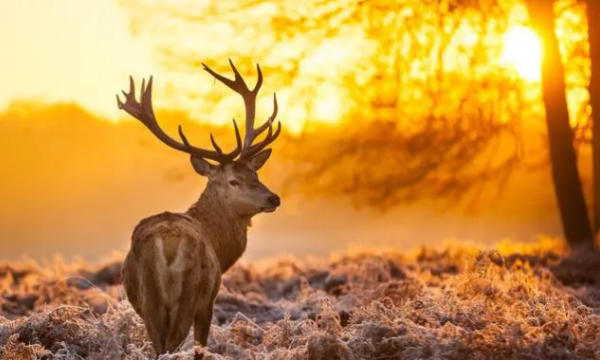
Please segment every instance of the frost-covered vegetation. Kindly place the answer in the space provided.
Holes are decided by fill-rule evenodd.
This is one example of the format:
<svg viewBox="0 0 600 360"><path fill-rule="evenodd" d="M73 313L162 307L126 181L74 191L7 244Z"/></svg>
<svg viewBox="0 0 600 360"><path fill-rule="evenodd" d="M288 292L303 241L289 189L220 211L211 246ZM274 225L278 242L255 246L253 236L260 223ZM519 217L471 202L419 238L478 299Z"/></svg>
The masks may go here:
<svg viewBox="0 0 600 360"><path fill-rule="evenodd" d="M483 251L457 244L405 253L390 251L355 251L325 259L297 260L287 258L235 267L226 274L217 301L208 348L194 347L190 335L177 354L165 355L160 359L192 359L194 351L204 354L205 359L593 359L600 357L600 256L588 251L576 258L564 251L559 242L550 242L531 245L500 244L495 250ZM120 258L97 266L75 263L66 265L59 261L45 266L34 263L3 264L0 268L0 359L153 359L155 355L140 319L125 300L119 277Z"/></svg>

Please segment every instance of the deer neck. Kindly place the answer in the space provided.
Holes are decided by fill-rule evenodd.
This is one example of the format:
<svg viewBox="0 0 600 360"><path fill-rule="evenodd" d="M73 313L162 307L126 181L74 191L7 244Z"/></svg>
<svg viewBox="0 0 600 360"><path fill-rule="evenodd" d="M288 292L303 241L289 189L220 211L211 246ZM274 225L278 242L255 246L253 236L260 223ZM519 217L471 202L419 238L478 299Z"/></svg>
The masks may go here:
<svg viewBox="0 0 600 360"><path fill-rule="evenodd" d="M205 190L196 203L189 208L187 214L197 220L202 224L202 233L206 236L206 240L211 243L220 263L222 273L228 270L243 254L246 248L247 242L247 229L250 225L251 217L242 217L234 213L232 208L223 202L221 198L209 186Z"/></svg>

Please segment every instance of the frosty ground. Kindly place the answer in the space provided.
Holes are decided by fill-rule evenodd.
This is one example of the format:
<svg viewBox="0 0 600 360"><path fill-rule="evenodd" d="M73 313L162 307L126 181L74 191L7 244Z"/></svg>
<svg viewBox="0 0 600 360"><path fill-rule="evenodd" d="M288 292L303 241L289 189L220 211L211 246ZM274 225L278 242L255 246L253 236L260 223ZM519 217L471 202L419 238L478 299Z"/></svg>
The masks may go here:
<svg viewBox="0 0 600 360"><path fill-rule="evenodd" d="M178 353L163 355L161 359L192 359L194 351L203 352L205 359L555 359L600 359L600 255L589 251L571 255L558 240L545 240L530 245L503 243L488 251L460 244L418 249L404 253L389 249L352 251L322 259L303 259L281 258L259 263L237 265L225 275L217 300L208 348L195 347L190 334ZM120 281L121 256L100 264L64 263L58 260L45 264L30 262L0 264L0 358L5 359L154 359L155 355L142 323L126 300Z"/></svg>

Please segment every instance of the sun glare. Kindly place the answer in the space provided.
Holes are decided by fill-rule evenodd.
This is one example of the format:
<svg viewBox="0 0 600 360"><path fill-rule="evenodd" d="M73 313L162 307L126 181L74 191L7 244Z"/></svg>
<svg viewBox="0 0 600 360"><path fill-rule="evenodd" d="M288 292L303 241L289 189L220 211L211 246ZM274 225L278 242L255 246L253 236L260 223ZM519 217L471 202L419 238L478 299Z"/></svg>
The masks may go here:
<svg viewBox="0 0 600 360"><path fill-rule="evenodd" d="M503 39L504 45L504 49L500 59L503 64L513 67L522 78L528 81L539 81L540 77L540 66L542 53L539 39L535 32L531 29L523 26L516 26L507 32Z"/></svg>

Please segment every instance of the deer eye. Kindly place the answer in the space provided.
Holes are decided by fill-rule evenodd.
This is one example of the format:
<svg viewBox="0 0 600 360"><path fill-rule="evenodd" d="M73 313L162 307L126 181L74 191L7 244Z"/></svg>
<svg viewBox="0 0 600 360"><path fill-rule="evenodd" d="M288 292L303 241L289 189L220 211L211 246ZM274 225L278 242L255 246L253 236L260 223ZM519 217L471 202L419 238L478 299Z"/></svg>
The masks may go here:
<svg viewBox="0 0 600 360"><path fill-rule="evenodd" d="M231 180L230 179L229 184L232 186L236 187L240 185L240 183L236 180Z"/></svg>

